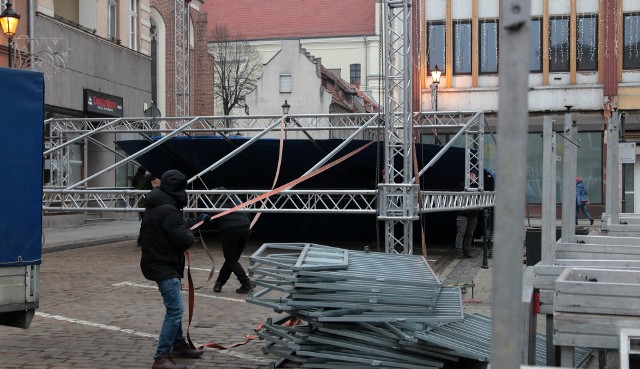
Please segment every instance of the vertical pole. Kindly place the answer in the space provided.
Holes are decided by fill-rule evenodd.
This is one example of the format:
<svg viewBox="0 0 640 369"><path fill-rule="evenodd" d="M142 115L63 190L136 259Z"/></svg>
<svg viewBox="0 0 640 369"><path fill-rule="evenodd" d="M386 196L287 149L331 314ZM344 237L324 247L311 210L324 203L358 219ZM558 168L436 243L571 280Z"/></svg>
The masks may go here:
<svg viewBox="0 0 640 369"><path fill-rule="evenodd" d="M542 182L542 212L541 235L541 264L546 265L552 265L555 259L554 248L556 240L556 136L553 130L553 121L550 116L545 116L543 124L543 159Z"/></svg>
<svg viewBox="0 0 640 369"><path fill-rule="evenodd" d="M528 60L531 0L502 0L500 4L500 17L501 21L499 54L500 64L498 131L499 140L503 143L498 145L498 165L496 191L501 195L496 197L495 207L496 215L495 247L493 282L493 316L500 318L492 321L491 365L493 369L509 369L520 368L522 361L523 319L522 294L522 247L524 240L525 187L528 120Z"/></svg>
<svg viewBox="0 0 640 369"><path fill-rule="evenodd" d="M626 168L627 164L622 163L621 165L621 176L622 180L621 185L621 205L620 212L625 213L626 211ZM625 117L626 115L623 111L620 115L620 142L625 142Z"/></svg>
<svg viewBox="0 0 640 369"><path fill-rule="evenodd" d="M384 107L385 121L385 183L380 185L381 195L380 214L377 219L385 221L385 249L387 253L412 254L413 240L413 221L418 220L417 198L418 194L418 185L412 183L413 172L412 153L413 126L412 91L412 71L412 13L411 0L385 0L384 15L385 21L385 103ZM396 166L396 159L401 159L401 164Z"/></svg>
<svg viewBox="0 0 640 369"><path fill-rule="evenodd" d="M431 108L433 111L437 111L438 109L437 92L438 94L438 84L434 83L432 83L431 86Z"/></svg>
<svg viewBox="0 0 640 369"><path fill-rule="evenodd" d="M607 200L611 202L610 211L610 224L619 224L619 215L620 211L619 206L620 204L618 195L619 191L618 185L619 183L618 177L619 173L619 130L618 126L619 122L619 117L616 110L612 114L609 122L608 135L607 156L610 160L607 170L607 189L610 199Z"/></svg>
<svg viewBox="0 0 640 369"><path fill-rule="evenodd" d="M481 268L483 269L487 269L489 268L488 263L488 229L489 209L484 207L483 212L483 258Z"/></svg>
<svg viewBox="0 0 640 369"><path fill-rule="evenodd" d="M575 237L575 226L577 221L576 214L576 183L575 179L577 175L577 145L576 147L577 128L572 121L572 113L565 113L564 132L563 176L562 209L562 242L572 242Z"/></svg>
<svg viewBox="0 0 640 369"><path fill-rule="evenodd" d="M556 174L557 170L556 159L556 135L553 129L553 121L550 116L545 116L543 124L543 159L542 182L542 212L541 235L541 265L552 265L555 260L556 220ZM556 349L552 339L546 339L546 364L550 366L554 366L556 361ZM546 317L547 331L547 338L553 337L553 316L548 313Z"/></svg>
<svg viewBox="0 0 640 369"><path fill-rule="evenodd" d="M11 68L13 67L12 62L13 55L12 50L12 41L13 37L8 37L8 67Z"/></svg>

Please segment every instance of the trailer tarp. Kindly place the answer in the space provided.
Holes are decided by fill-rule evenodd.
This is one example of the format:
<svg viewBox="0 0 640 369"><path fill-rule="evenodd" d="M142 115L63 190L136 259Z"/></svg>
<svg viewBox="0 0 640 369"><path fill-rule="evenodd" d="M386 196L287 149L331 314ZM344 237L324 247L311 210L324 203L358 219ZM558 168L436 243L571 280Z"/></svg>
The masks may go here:
<svg viewBox="0 0 640 369"><path fill-rule="evenodd" d="M44 106L44 79L42 73L15 69L0 68L0 103L2 107L0 115L0 154L1 166L0 207L2 214L0 225L0 266L16 266L37 264L41 263L42 239L43 132Z"/></svg>

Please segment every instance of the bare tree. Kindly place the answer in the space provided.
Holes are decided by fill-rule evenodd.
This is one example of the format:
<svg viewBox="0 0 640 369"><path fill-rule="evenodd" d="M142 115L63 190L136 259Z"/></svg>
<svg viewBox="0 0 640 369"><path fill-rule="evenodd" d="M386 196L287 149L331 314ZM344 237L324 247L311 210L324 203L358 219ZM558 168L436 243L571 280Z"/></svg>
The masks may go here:
<svg viewBox="0 0 640 369"><path fill-rule="evenodd" d="M224 115L228 115L235 108L244 108L245 112L249 112L245 100L246 95L256 87L256 83L262 72L262 63L260 55L256 49L246 41L234 41L225 26L217 26L212 30L210 51L214 57L214 82L216 99L222 107Z"/></svg>

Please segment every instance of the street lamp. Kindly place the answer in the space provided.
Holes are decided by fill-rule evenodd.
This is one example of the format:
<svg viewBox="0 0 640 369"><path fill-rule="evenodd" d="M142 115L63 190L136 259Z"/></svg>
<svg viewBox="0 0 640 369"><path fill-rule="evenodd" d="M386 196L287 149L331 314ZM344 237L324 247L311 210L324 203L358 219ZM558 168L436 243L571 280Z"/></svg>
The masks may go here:
<svg viewBox="0 0 640 369"><path fill-rule="evenodd" d="M437 65L436 65L434 69L431 71L432 80L431 89L431 100L432 110L436 111L438 110L437 97L437 91L440 80L441 74L442 72Z"/></svg>
<svg viewBox="0 0 640 369"><path fill-rule="evenodd" d="M289 113L291 107L288 103L286 99L284 103L281 107L282 107L283 115L287 116ZM286 117L284 121L288 123L290 120L290 118L288 117Z"/></svg>
<svg viewBox="0 0 640 369"><path fill-rule="evenodd" d="M6 8L0 16L0 25L4 33L8 39L8 65L11 69L12 65L12 39L16 32L20 17L12 8L12 4L8 2L6 4Z"/></svg>

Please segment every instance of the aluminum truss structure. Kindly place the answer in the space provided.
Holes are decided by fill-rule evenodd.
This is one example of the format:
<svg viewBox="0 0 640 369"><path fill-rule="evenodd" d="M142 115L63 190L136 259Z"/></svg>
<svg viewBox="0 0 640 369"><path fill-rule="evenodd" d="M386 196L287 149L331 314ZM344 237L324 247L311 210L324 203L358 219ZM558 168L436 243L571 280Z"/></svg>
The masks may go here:
<svg viewBox="0 0 640 369"><path fill-rule="evenodd" d="M412 181L413 174L412 157L412 142L413 136L412 119L412 29L411 0L385 0L384 14L385 24L384 36L385 90L384 108L385 122L385 173L384 184L380 184L381 195L379 219L385 221L385 249L387 253L411 254L413 242L413 221L419 219L417 208L415 204L418 196L418 185ZM395 166L396 158L401 158L402 166Z"/></svg>
<svg viewBox="0 0 640 369"><path fill-rule="evenodd" d="M175 116L180 117L189 116L189 100L190 102L189 89L190 84L189 61L189 1L187 0L175 0L174 5L174 64L175 68L174 73L175 97Z"/></svg>
<svg viewBox="0 0 640 369"><path fill-rule="evenodd" d="M215 116L214 117L162 118L164 127L179 126L175 129L158 129L160 121L150 118L120 118L98 119L68 118L51 119L46 121L46 146L51 147L44 152L44 160L51 163L52 169L56 166L69 168L68 159L66 163L60 158L68 154L70 145L80 142L99 144L119 159L113 164L75 183L69 183L69 171L51 170L51 184L43 188L43 211L142 212L139 202L145 192L128 188L99 188L87 186L90 180L103 175L112 175L112 171L127 164L174 136L191 136L204 133L223 135L238 131L255 137L234 151L235 156L263 135L275 131L282 117L276 116L247 116L243 117ZM378 205L382 190L373 188L369 190L286 190L239 210L243 212L286 213L364 214L379 214ZM381 131L385 129L381 114L355 114L339 115L329 114L325 115L296 115L290 117L298 124L286 126L284 130L324 136L345 132L351 134L344 144L356 138L368 139L379 136ZM456 138L462 135L473 136L464 142L482 142L485 127L483 114L478 112L440 112L417 114L414 118L414 129L428 131L434 128L456 132ZM495 201L495 193L479 191L474 192L420 191L421 202L411 198L412 204L421 203L423 207L414 209L416 213L436 212L491 207ZM243 203L268 192L265 188L253 190L188 190L189 202L185 210L189 212L214 212L226 210L224 203L228 196L238 196ZM96 136L102 136L102 142L109 134L116 138L126 136L147 138L151 144L143 150L127 157L103 144ZM418 172L422 176L452 144L452 139L436 156ZM205 172L213 171L230 158L224 157L212 164ZM470 161L482 154L468 148L465 161ZM330 153L314 167L333 159L334 153ZM162 134L162 138L153 140L149 137ZM190 182L199 179L195 176Z"/></svg>

